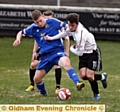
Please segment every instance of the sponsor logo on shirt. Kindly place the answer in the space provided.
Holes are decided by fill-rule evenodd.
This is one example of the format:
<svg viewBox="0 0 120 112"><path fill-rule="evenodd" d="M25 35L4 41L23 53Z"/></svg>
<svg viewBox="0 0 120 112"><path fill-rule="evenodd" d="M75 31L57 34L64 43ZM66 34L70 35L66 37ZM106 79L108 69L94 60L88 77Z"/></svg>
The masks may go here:
<svg viewBox="0 0 120 112"><path fill-rule="evenodd" d="M41 38L39 39L43 40L44 39L45 33L42 33L40 34Z"/></svg>
<svg viewBox="0 0 120 112"><path fill-rule="evenodd" d="M47 24L46 23L45 28L49 28L49 25Z"/></svg>
<svg viewBox="0 0 120 112"><path fill-rule="evenodd" d="M39 30L38 28L36 32L39 32Z"/></svg>

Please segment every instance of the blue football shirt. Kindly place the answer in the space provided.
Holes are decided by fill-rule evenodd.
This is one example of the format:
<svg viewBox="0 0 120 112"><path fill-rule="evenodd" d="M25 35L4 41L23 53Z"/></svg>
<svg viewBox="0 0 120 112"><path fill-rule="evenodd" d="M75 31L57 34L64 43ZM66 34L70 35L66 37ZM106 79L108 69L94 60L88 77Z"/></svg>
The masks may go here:
<svg viewBox="0 0 120 112"><path fill-rule="evenodd" d="M66 23L63 22L57 19L53 18L48 18L50 19L46 19L46 25L45 23L44 27L40 27L34 23L32 24L28 27L27 28L22 30L22 35L25 36L32 36L36 41L38 45L41 49L39 54L44 54L44 53L53 51L57 49L60 49L64 51L64 47L60 39L54 40L52 41L44 40L44 37L47 35L52 37L53 36L57 35L59 32L59 30L64 29L62 28L66 27Z"/></svg>

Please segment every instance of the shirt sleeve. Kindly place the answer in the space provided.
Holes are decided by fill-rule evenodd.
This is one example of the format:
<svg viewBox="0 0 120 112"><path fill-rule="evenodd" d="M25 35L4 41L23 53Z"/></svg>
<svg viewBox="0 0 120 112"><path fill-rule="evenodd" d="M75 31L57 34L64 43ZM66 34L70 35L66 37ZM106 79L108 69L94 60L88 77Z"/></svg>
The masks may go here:
<svg viewBox="0 0 120 112"><path fill-rule="evenodd" d="M59 20L55 18L52 18L53 27L54 25L56 29L61 30L65 29L66 27L66 23Z"/></svg>
<svg viewBox="0 0 120 112"><path fill-rule="evenodd" d="M33 28L33 24L29 26L28 27L23 29L22 32L22 36L32 36Z"/></svg>
<svg viewBox="0 0 120 112"><path fill-rule="evenodd" d="M50 37L52 41L53 40L54 40L68 36L67 37L66 39L69 39L68 35L69 36L71 36L71 34L68 28L67 30L65 30L56 35L52 37Z"/></svg>
<svg viewBox="0 0 120 112"><path fill-rule="evenodd" d="M73 44L70 48L70 51L74 54L78 56L82 56L84 51L85 50L77 50L72 46L74 46Z"/></svg>

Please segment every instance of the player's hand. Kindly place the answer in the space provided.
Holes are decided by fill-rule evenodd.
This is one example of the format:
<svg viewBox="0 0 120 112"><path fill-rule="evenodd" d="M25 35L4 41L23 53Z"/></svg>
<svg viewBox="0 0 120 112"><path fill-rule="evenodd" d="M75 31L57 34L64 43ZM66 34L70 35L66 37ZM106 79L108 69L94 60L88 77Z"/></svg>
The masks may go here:
<svg viewBox="0 0 120 112"><path fill-rule="evenodd" d="M44 39L47 40L52 40L51 37L47 36L45 36Z"/></svg>
<svg viewBox="0 0 120 112"><path fill-rule="evenodd" d="M75 44L74 43L73 48L76 49L77 45Z"/></svg>
<svg viewBox="0 0 120 112"><path fill-rule="evenodd" d="M20 44L20 40L16 39L13 43L13 46L18 46Z"/></svg>

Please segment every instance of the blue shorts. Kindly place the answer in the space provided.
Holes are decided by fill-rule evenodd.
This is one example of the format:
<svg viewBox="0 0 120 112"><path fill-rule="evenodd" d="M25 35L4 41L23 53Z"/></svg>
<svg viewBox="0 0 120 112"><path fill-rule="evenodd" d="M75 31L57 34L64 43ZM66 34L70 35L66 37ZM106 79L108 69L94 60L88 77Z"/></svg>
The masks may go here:
<svg viewBox="0 0 120 112"><path fill-rule="evenodd" d="M43 69L46 71L47 74L54 65L58 65L58 62L61 57L66 56L67 56L65 52L63 50L62 52L60 51L54 50L56 51L53 51L47 54L48 55L43 55L40 59L40 63L38 65L36 69L38 70Z"/></svg>

